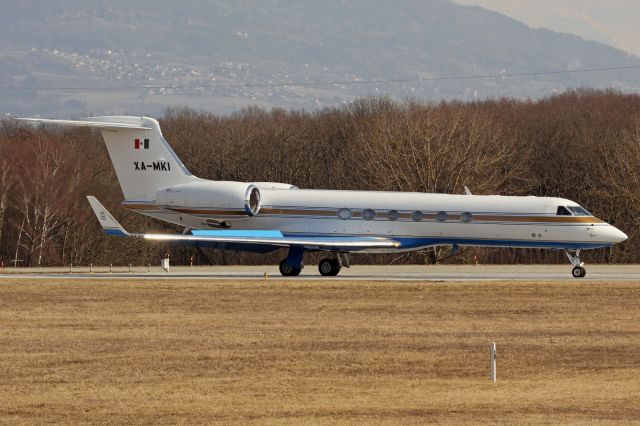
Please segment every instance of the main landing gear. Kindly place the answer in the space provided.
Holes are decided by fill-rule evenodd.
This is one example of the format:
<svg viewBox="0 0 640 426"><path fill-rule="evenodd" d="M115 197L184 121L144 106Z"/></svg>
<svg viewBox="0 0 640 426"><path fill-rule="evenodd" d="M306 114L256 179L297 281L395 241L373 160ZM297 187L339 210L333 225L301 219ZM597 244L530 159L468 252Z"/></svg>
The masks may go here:
<svg viewBox="0 0 640 426"><path fill-rule="evenodd" d="M302 264L298 267L291 266L287 263L287 259L285 259L280 262L279 269L282 276L296 276L300 275L302 268Z"/></svg>
<svg viewBox="0 0 640 426"><path fill-rule="evenodd" d="M580 250L565 250L565 254L566 254L573 267L572 272L572 276L576 278L582 278L586 276L586 270L584 267L584 263L579 259Z"/></svg>
<svg viewBox="0 0 640 426"><path fill-rule="evenodd" d="M318 269L322 276L337 276L343 267L349 268L350 266L349 259L346 253L335 253L335 257L331 258L330 257L324 258L319 262ZM290 250L288 257L280 262L279 269L282 276L289 277L299 276L303 268L302 257L302 252L298 250Z"/></svg>
<svg viewBox="0 0 640 426"><path fill-rule="evenodd" d="M337 276L343 267L349 268L350 264L349 259L347 253L335 253L335 258L323 258L319 263L318 268L321 275L326 276Z"/></svg>
<svg viewBox="0 0 640 426"><path fill-rule="evenodd" d="M319 262L318 268L321 275L326 276L337 276L341 269L341 265L338 259L324 258Z"/></svg>
<svg viewBox="0 0 640 426"><path fill-rule="evenodd" d="M284 276L289 277L298 276L303 268L303 264L304 248L299 246L291 246L288 253L287 258L281 261L279 267L280 273Z"/></svg>

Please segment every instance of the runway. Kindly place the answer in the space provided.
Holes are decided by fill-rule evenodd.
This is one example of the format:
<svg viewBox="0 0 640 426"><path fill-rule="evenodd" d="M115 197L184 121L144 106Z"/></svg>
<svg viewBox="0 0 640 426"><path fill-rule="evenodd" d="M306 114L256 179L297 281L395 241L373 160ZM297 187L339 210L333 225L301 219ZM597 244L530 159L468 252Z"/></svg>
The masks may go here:
<svg viewBox="0 0 640 426"><path fill-rule="evenodd" d="M358 265L343 269L338 277L323 277L319 275L316 265L308 265L299 277L281 277L275 264L263 266L218 266L196 267L172 267L169 272L164 272L158 267L112 267L75 267L69 272L70 268L5 268L0 271L0 279L17 280L47 280L90 279L119 280L267 280L272 279L296 281L325 281L329 280L348 281L431 281L437 282L476 281L640 281L640 265L587 265L587 276L578 280L570 275L570 265L433 265Z"/></svg>

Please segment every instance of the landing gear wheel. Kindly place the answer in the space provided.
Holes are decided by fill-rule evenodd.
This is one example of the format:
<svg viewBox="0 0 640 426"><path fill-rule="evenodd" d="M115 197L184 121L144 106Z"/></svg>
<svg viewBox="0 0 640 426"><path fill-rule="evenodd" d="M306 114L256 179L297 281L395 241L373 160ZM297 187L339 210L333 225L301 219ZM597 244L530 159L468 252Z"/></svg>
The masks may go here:
<svg viewBox="0 0 640 426"><path fill-rule="evenodd" d="M318 268L321 275L326 276L337 276L341 269L340 263L335 259L327 258L323 258L319 263Z"/></svg>
<svg viewBox="0 0 640 426"><path fill-rule="evenodd" d="M301 271L302 268L298 268L289 266L286 262L286 258L285 260L281 261L279 265L279 269L282 276L296 276L300 275Z"/></svg>
<svg viewBox="0 0 640 426"><path fill-rule="evenodd" d="M586 276L586 270L584 267L580 266L577 266L572 269L572 273L573 277L577 278L581 278Z"/></svg>
<svg viewBox="0 0 640 426"><path fill-rule="evenodd" d="M572 276L576 278L581 278L586 276L586 269L583 267L584 263L580 261L580 250L565 250L565 253L571 263L573 267L572 272Z"/></svg>

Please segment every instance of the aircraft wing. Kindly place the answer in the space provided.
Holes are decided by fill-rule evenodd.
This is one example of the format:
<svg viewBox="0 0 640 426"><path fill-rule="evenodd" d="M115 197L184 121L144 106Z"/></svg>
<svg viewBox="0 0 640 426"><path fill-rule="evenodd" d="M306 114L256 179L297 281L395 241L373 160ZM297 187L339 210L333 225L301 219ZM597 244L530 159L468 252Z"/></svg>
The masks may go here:
<svg viewBox="0 0 640 426"><path fill-rule="evenodd" d="M278 230L193 230L192 235L176 234L133 234L126 231L113 217L95 197L89 195L87 198L102 227L108 235L141 238L152 241L172 242L190 245L210 245L224 247L258 246L263 246L275 248L281 247L300 246L310 249L325 250L337 250L354 251L372 249L400 247L400 243L390 238L376 237L330 236L285 236Z"/></svg>

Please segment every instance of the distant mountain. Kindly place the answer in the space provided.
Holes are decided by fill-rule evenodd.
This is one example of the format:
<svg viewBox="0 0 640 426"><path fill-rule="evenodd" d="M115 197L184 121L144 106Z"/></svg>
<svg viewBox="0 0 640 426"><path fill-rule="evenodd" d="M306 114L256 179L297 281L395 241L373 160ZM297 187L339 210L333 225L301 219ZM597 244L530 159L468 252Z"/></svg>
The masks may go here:
<svg viewBox="0 0 640 426"><path fill-rule="evenodd" d="M446 0L323 0L184 0L180 1L66 0L3 2L0 25L0 112L65 116L89 113L114 113L159 114L166 106L187 105L216 112L229 112L248 105L316 108L336 105L362 95L387 94L395 98L466 99L505 96L538 98L571 87L612 87L624 91L640 89L640 70L509 78L425 81L373 84L269 87L259 85L298 82L345 82L382 79L406 80L444 77L640 65L640 59L611 47L570 35L530 28L508 17L481 8L458 5ZM68 87L67 91L31 90L35 88ZM119 87L111 90L86 90L97 87ZM195 85L224 87L182 88Z"/></svg>
<svg viewBox="0 0 640 426"><path fill-rule="evenodd" d="M521 21L534 28L543 28L575 34L589 40L593 40L608 44L633 54L640 55L640 27L637 20L640 15L640 2L625 0L580 0L545 0L525 1L503 0L452 0L460 4L475 5L499 12Z"/></svg>

